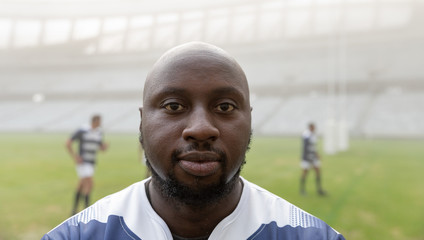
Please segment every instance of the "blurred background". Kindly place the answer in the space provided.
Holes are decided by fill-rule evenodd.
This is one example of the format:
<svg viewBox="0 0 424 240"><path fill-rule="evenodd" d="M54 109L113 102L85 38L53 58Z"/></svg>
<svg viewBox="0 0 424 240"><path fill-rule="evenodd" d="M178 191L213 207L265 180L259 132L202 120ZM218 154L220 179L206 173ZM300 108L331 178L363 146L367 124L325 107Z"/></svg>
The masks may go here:
<svg viewBox="0 0 424 240"><path fill-rule="evenodd" d="M424 61L424 2L420 0L249 0L213 1L201 0L156 1L130 0L56 0L1 0L0 15L0 131L68 132L95 112L101 113L105 118L104 127L109 132L137 132L138 118L137 108L141 105L141 91L145 77L153 63L165 50L182 43L197 40L216 44L234 55L246 72L251 88L254 111L254 134L271 135L297 135L308 121L316 121L320 133L343 138L347 135L365 137L424 138L424 112L421 107L424 103L424 73L422 65ZM328 151L338 150L329 139Z"/></svg>
<svg viewBox="0 0 424 240"><path fill-rule="evenodd" d="M299 137L308 122L315 122L319 136L323 139L322 150L330 156L350 149L352 139L381 139L419 141L424 140L424 0L176 0L172 1L160 0L0 0L0 135L8 137L18 134L69 134L88 120L93 113L102 114L104 131L109 134L138 134L139 116L144 80L153 63L165 51L174 46L190 41L205 41L223 48L236 58L245 71L251 88L254 136L262 137ZM419 209L419 219L424 220L424 209ZM424 239L416 234L410 239ZM366 239L360 233L356 239ZM47 231L52 225L41 229ZM9 159L0 159L4 163Z"/></svg>

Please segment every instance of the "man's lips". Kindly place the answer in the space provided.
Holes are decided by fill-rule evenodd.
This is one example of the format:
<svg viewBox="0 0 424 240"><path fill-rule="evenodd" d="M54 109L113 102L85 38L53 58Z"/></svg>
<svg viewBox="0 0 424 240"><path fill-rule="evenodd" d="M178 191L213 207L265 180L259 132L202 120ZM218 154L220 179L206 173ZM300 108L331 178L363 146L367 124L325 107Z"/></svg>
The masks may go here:
<svg viewBox="0 0 424 240"><path fill-rule="evenodd" d="M199 152L190 152L181 154L177 156L178 161L178 165L186 172L191 175L202 177L208 176L213 174L219 169L220 165L220 157L217 153L208 151L206 152Z"/></svg>

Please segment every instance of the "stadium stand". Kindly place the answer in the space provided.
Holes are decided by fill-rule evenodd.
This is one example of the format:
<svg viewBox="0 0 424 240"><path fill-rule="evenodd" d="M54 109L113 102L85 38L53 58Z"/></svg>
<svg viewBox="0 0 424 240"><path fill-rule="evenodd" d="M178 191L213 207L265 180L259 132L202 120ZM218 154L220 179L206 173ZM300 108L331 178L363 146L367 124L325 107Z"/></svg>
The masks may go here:
<svg viewBox="0 0 424 240"><path fill-rule="evenodd" d="M417 109L424 105L424 92L410 92L408 93L383 93L375 99L374 104L370 108L372 114L363 127L365 136L372 137L378 136L381 137L394 137L398 136L411 137L420 137L424 131L424 125L422 119L424 119L424 112Z"/></svg>
<svg viewBox="0 0 424 240"><path fill-rule="evenodd" d="M322 134L327 119L346 120L350 136L367 137L424 138L424 118L421 107L424 102L424 73L421 66L424 61L424 31L422 27L424 20L424 2L419 0L403 1L394 0L344 1L241 0L221 1L182 1L178 7L133 2L108 0L100 6L98 1L86 1L84 12L79 11L82 2L67 1L65 5L52 1L46 9L46 1L4 1L0 10L0 28L4 29L0 39L0 132L40 131L45 132L68 132L85 123L94 112L104 116L104 128L111 132L137 132L142 94L141 90L146 75L154 60L166 49L186 41L199 40L217 44L235 56L245 70L251 85L254 134L298 136L308 121L315 121L318 126L318 133Z"/></svg>

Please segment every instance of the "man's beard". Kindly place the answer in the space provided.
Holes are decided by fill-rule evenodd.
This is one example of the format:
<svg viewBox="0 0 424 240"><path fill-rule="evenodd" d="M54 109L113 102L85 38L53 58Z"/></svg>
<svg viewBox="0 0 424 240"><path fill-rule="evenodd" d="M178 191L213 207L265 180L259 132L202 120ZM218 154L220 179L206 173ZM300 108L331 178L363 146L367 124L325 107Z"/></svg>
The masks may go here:
<svg viewBox="0 0 424 240"><path fill-rule="evenodd" d="M206 207L218 202L231 193L238 182L241 170L245 163L245 153L242 157L241 165L234 175L227 181L227 175L223 174L217 183L207 184L201 184L201 177L196 177L199 184L197 187L191 187L184 184L177 180L173 171L168 172L165 179L161 178L151 165L150 161L146 155L146 164L151 172L153 181L152 182L160 191L163 197L170 200L175 200L182 204L194 207ZM220 156L220 162L223 168L223 172L226 172L227 162L227 157L225 153L206 144L207 145L202 145L202 150L212 151L216 153ZM174 167L178 163L177 156L184 151L194 150L199 148L198 144L192 144L186 149L173 151L171 160ZM251 138L250 136L246 152L249 148Z"/></svg>

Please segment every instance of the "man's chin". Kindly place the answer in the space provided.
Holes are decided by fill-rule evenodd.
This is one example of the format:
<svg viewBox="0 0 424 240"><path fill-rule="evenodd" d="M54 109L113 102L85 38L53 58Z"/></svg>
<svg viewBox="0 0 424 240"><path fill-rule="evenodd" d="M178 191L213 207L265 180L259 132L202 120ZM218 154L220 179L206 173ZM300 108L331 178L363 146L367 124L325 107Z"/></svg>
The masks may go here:
<svg viewBox="0 0 424 240"><path fill-rule="evenodd" d="M149 159L146 159L146 164L150 170L152 175L152 182L156 188L160 190L162 197L163 197L172 201L176 201L182 204L197 207L206 207L218 202L230 194L234 188L239 179L241 168L245 162L243 161L242 165L239 168L229 180L227 175L222 175L216 178L202 177L196 177L194 182L192 178L188 183L184 183L183 179L179 180L172 171L165 176L160 176L151 165Z"/></svg>
<svg viewBox="0 0 424 240"><path fill-rule="evenodd" d="M218 183L211 183L203 182L201 178L193 185L187 185L177 180L172 176L165 180L160 178L159 176L152 176L156 181L154 182L158 183L162 196L171 200L176 200L176 201L185 205L189 205L194 207L198 207L207 206L218 202L229 194L233 190L239 176L238 174L226 183L226 181L221 179Z"/></svg>

